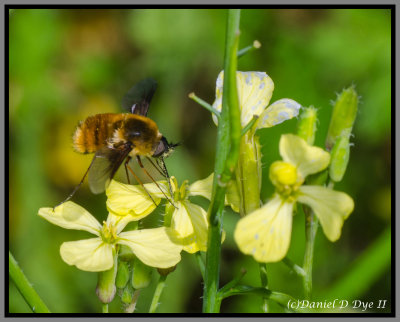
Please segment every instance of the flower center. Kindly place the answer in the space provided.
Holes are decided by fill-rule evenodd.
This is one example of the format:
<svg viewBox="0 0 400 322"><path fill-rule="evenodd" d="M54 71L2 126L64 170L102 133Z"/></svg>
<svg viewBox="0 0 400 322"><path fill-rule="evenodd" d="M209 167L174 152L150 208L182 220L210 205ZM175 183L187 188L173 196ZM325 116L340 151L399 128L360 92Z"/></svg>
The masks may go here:
<svg viewBox="0 0 400 322"><path fill-rule="evenodd" d="M184 200L188 198L188 180L185 180L181 186L179 190L179 196L180 200Z"/></svg>
<svg viewBox="0 0 400 322"><path fill-rule="evenodd" d="M187 199L188 197L188 180L185 180L179 188L179 186L177 181L175 177L171 177L171 181L173 193L174 195L173 197L175 201L182 201Z"/></svg>
<svg viewBox="0 0 400 322"><path fill-rule="evenodd" d="M295 166L287 162L281 161L276 161L271 164L270 169L270 174L269 172L270 179L277 189L277 192L283 196L288 197L292 195L298 188L304 180L300 177Z"/></svg>
<svg viewBox="0 0 400 322"><path fill-rule="evenodd" d="M107 224L105 221L103 221L103 225L101 233L101 237L104 242L111 244L115 243L117 239L116 226L115 228L112 224L108 225Z"/></svg>

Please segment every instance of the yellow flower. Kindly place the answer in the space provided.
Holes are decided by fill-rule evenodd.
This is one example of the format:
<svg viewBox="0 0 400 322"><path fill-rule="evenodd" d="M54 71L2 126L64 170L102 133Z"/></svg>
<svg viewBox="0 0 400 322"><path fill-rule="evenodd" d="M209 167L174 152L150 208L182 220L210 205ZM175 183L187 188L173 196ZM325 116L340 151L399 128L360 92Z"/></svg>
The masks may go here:
<svg viewBox="0 0 400 322"><path fill-rule="evenodd" d="M293 100L289 99L281 99L268 106L274 89L274 84L271 78L264 72L253 72L255 71L246 72L236 71L239 104L241 111L241 124L243 128L251 121L254 115L259 116L255 129L271 127L298 115L301 105ZM221 70L216 82L216 99L212 106L220 112L222 108L223 81L224 72ZM217 116L213 115L214 122L218 124Z"/></svg>
<svg viewBox="0 0 400 322"><path fill-rule="evenodd" d="M168 203L166 204L167 209L171 209L170 225L183 248L186 252L193 253L207 250L208 224L209 226L207 212L201 207L189 201L189 197L199 195L209 199L211 198L213 175L211 175L205 179L197 181L191 185L186 181L179 187L175 178L171 177L175 208ZM106 191L108 197L107 204L108 210L116 215L124 216L129 215L140 217L144 213L149 213L156 207L144 190L140 186L123 184L113 180ZM146 188L158 204L161 198L166 198L154 183L146 184ZM227 195L226 203L237 209L238 197L233 186ZM158 181L158 183L164 191L168 191L167 183L164 181Z"/></svg>
<svg viewBox="0 0 400 322"><path fill-rule="evenodd" d="M260 208L239 220L234 235L236 242L243 253L251 255L259 262L275 262L283 259L287 252L289 247L291 235L293 208L295 203L299 202L308 205L319 219L324 233L330 241L336 241L340 236L343 223L354 209L354 203L351 197L344 193L335 191L322 186L303 185L305 179L308 175L322 171L329 165L330 159L329 153L320 148L308 145L305 140L295 135L287 134L281 136L279 147L283 161L278 161L272 164L270 170L270 178L276 188L276 192L271 200Z"/></svg>
<svg viewBox="0 0 400 322"><path fill-rule="evenodd" d="M213 180L214 173L211 173L208 177L202 180L198 180L191 185L188 190L190 196L195 196L199 195L211 201L212 188ZM230 181L227 186L225 198L225 205L229 205L234 212L239 212L240 197L238 192L237 187L234 181Z"/></svg>
<svg viewBox="0 0 400 322"><path fill-rule="evenodd" d="M144 184L145 189L152 195L153 201L148 195L141 185L133 185L123 184L116 181L112 180L110 184L106 190L106 194L108 198L106 204L109 211L120 216L124 216L128 215L132 216L137 220L141 219L151 213L156 207L154 202L158 205L162 198L166 197L154 183L150 183ZM159 181L158 184L164 191L168 191L167 181Z"/></svg>
<svg viewBox="0 0 400 322"><path fill-rule="evenodd" d="M150 229L137 230L121 232L129 222L139 220L131 215L121 217L110 213L106 221L101 225L90 213L80 206L70 201L54 208L40 208L38 213L41 217L54 224L67 229L85 230L97 236L94 238L68 242L64 242L60 248L60 253L63 260L70 265L74 265L81 270L94 272L105 271L113 267L113 249L115 250L117 244L128 246L139 260L149 266L163 268L171 267L177 264L180 260L180 254L182 247L173 242L174 235L171 230L165 227Z"/></svg>

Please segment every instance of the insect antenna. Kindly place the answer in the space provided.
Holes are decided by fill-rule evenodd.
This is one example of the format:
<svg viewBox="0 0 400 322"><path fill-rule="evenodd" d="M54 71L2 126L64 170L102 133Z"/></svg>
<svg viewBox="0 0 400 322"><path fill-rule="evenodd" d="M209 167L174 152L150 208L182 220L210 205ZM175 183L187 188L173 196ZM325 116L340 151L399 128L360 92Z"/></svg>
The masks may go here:
<svg viewBox="0 0 400 322"><path fill-rule="evenodd" d="M177 208L172 202L161 188L159 185L153 178L150 174L145 168L143 165L141 160L139 156L137 154L137 159L138 163L141 168L145 173L156 185L163 194L165 197L171 204L173 206L177 209ZM170 195L171 193L171 197L173 196L172 191L169 180L169 176L167 179L168 180ZM159 169L157 169L160 173L161 173ZM152 163L151 160L150 162ZM153 165L155 166L154 163Z"/></svg>

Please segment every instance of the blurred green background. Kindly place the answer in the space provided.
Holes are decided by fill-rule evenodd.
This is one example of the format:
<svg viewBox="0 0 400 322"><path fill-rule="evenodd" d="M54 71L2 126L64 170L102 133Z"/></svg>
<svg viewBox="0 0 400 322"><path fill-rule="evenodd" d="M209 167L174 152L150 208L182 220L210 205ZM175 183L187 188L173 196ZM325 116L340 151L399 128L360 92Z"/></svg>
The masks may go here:
<svg viewBox="0 0 400 322"><path fill-rule="evenodd" d="M9 18L9 233L10 249L27 276L52 312L101 312L101 304L94 293L98 274L81 271L64 263L58 254L61 242L89 237L87 233L62 229L50 224L37 216L39 207L54 206L66 197L81 178L92 157L74 153L71 143L71 136L78 121L96 113L121 111L120 102L123 95L133 84L145 77L154 77L159 83L149 114L169 140L183 143L167 161L168 171L182 182L185 178L192 182L206 177L212 172L215 153L216 128L207 111L188 98L191 91L212 104L215 94L215 80L222 67L224 54L226 10L106 9L101 10L39 9L11 11ZM354 130L352 153L346 177L335 188L351 195L355 201L355 210L344 225L341 239L335 243L329 243L319 228L314 258L314 299L323 301L328 298L369 301L388 300L386 308L374 312L390 312L391 280L390 270L391 254L390 232L391 202L391 11L381 9L342 10L290 9L258 10L242 10L240 48L248 46L257 38L263 47L239 59L238 70L266 71L276 84L272 102L281 98L291 98L306 106L312 105L320 110L316 144L323 147L335 94L354 83L360 96L359 111ZM158 312L201 312L202 281L194 256L184 253L175 272L168 277ZM221 285L238 275L242 266L248 270L242 282L255 286L260 285L258 265L251 257L240 254L231 234L239 217L227 209L224 226L227 233L222 252ZM272 128L259 131L262 143L264 180L262 192L263 200L271 196L272 188L267 178L269 165L279 158L278 147L279 135L296 131L296 119ZM268 264L269 288L303 298L301 280L282 263ZM86 184L73 199L102 221L106 219L105 196L91 194ZM223 301L221 312L261 312L262 299L254 296L236 296ZM298 264L302 264L304 249L304 217L299 215L294 218L292 241L288 256ZM31 312L10 280L9 297L9 312ZM141 293L137 308L137 312L146 312L154 289L155 275L152 285ZM116 312L122 307L115 299L109 311ZM271 312L283 312L282 308L271 302ZM207 207L207 202L200 197L196 200Z"/></svg>

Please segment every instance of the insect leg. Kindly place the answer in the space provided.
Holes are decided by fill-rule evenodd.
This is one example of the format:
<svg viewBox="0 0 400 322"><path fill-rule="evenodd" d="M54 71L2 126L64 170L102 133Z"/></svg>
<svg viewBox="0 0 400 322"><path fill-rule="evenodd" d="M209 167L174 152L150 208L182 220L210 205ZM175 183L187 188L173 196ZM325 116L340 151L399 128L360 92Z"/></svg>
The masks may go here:
<svg viewBox="0 0 400 322"><path fill-rule="evenodd" d="M156 206L158 206L151 195L144 186L140 179L137 176L129 165L128 164L129 160L127 157L127 160L125 162L125 167L131 172L135 179L143 188L147 194Z"/></svg>
<svg viewBox="0 0 400 322"><path fill-rule="evenodd" d="M88 168L85 173L80 182L74 189L66 199L57 205L53 207L53 210L57 207L70 200L73 196L76 193L83 183L85 178L87 175L94 162L95 158L94 157L90 164Z"/></svg>
<svg viewBox="0 0 400 322"><path fill-rule="evenodd" d="M146 157L146 158L153 166L162 176L166 178L166 174L161 170L160 169L149 157Z"/></svg>
<svg viewBox="0 0 400 322"><path fill-rule="evenodd" d="M153 178L147 170L146 170L141 161L140 156L136 155L138 163L141 168L145 173L156 185L163 194L168 201L176 208L175 206L165 193L161 188L159 185ZM171 197L172 198L173 198L172 191L170 189Z"/></svg>
<svg viewBox="0 0 400 322"><path fill-rule="evenodd" d="M124 164L126 174L127 178L128 184L130 184L129 174L128 171L127 164L130 162L131 158L132 157L128 156Z"/></svg>
<svg viewBox="0 0 400 322"><path fill-rule="evenodd" d="M160 158L157 158L157 163L160 167L161 168L164 175L167 179L169 190L172 197L173 193L172 195L172 189L170 181L170 177L167 170L164 160L162 157L158 157Z"/></svg>

